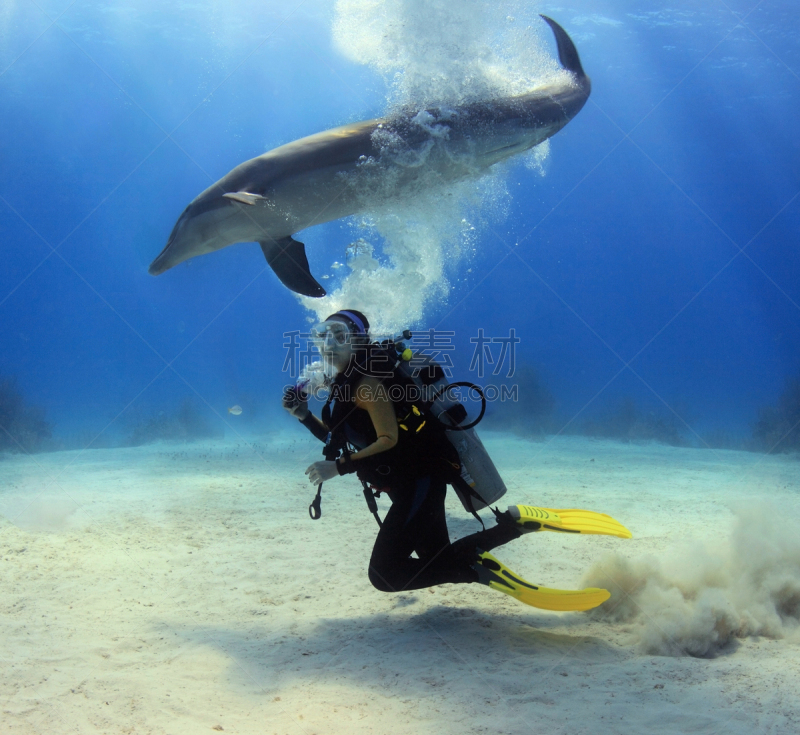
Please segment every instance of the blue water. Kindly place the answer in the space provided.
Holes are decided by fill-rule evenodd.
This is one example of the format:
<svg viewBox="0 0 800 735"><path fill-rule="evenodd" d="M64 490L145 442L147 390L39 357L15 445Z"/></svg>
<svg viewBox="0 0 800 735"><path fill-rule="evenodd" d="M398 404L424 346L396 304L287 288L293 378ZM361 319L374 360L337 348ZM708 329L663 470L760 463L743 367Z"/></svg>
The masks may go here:
<svg viewBox="0 0 800 735"><path fill-rule="evenodd" d="M13 376L28 403L43 407L57 437L118 437L132 412L172 411L187 396L227 432L286 427L278 407L284 358L283 331L305 328L311 313L268 271L256 244L241 244L187 262L154 279L146 273L187 202L236 165L276 146L333 126L384 114L396 93L380 68L348 58L331 38L334 22L351 22L332 1L125 5L52 1L5 3L0 13L0 376ZM519 160L495 175L502 204L476 217L475 255L449 259L445 274L449 296L426 301L423 318L408 326L453 331L457 377L470 379L471 338L482 328L488 336L518 335L517 363L533 365L556 401L556 430L573 426L627 396L648 410L676 415L689 442L716 428L745 437L761 406L775 402L787 378L800 373L800 150L796 131L800 108L800 21L793 1L682 1L664 7L648 2L577 2L561 6L508 3L509 23L536 22L534 10L552 15L572 35L594 87L584 111L551 140L542 175ZM303 231L313 274L331 274L355 234L346 220ZM238 402L244 409L236 425L225 410ZM554 55L553 39L542 29L542 47ZM413 12L420 3L404 2L391 6Z"/></svg>

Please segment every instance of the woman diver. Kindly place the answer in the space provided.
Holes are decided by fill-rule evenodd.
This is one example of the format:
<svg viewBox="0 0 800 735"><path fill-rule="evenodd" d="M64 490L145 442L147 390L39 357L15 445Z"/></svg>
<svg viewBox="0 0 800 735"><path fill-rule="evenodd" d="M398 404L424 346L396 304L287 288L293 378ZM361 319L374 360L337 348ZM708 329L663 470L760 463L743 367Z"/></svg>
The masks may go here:
<svg viewBox="0 0 800 735"><path fill-rule="evenodd" d="M387 363L386 352L370 341L368 319L361 312L350 309L337 312L312 329L311 337L329 371L335 375L321 420L310 412L305 394L293 388L285 392L282 406L317 438L335 448L351 447L357 451L310 464L305 473L314 486L340 475L357 473L359 479L388 494L392 504L381 525L369 562L369 580L376 589L387 592L407 591L447 583L483 583L534 606L560 610L589 609L609 597L605 590L590 589L579 591L548 590L524 581L487 552L533 530L581 531L566 526L555 512L528 506L512 506L505 512L495 511L497 525L450 543L445 514L446 486L460 473L458 453L446 437L444 427L433 419L425 431L399 431L395 405L386 388L394 373ZM543 512L554 525L548 528L542 521Z"/></svg>

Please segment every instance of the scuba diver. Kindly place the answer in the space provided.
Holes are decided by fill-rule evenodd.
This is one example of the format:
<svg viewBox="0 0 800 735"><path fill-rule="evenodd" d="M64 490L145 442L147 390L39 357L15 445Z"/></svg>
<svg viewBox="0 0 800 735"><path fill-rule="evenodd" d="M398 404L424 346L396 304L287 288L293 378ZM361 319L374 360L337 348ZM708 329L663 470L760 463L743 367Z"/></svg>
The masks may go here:
<svg viewBox="0 0 800 735"><path fill-rule="evenodd" d="M408 392L409 383L396 370L396 350L371 341L367 317L357 310L349 309L336 312L311 330L311 339L322 357L327 375L333 376L327 401L319 419L309 410L307 396L300 386L285 390L282 406L323 443L325 459L311 464L304 473L317 488L317 497L310 510L313 519L318 517L321 485L337 476L355 473L362 482L366 499L380 526L368 566L369 580L376 589L386 592L408 591L448 583L480 583L510 595L527 604L550 610L585 610L597 606L610 596L602 589L555 590L528 583L488 553L528 532L544 530L577 533L601 533L630 538L630 532L609 516L588 511L560 511L519 505L502 512L493 508L497 524L451 543L445 516L446 485L470 492L463 479L459 452L446 434L459 428L445 425ZM381 523L373 496L384 492L389 496L392 505Z"/></svg>

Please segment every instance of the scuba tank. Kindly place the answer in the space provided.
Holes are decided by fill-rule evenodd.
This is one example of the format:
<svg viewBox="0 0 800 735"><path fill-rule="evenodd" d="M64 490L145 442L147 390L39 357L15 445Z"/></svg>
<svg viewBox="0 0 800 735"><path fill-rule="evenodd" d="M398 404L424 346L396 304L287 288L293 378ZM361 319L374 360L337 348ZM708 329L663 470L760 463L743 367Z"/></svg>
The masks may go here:
<svg viewBox="0 0 800 735"><path fill-rule="evenodd" d="M449 383L442 367L431 356L417 353L406 347L402 339L410 339L411 331L404 331L401 340L387 341L386 346L394 348L399 359L395 367L395 371L410 381L420 390L421 402L427 411L448 429L445 435L458 452L461 468L461 482L456 482L453 486L466 511L473 513L497 501L506 493L507 489L494 464L474 428L485 412L485 398L479 387L467 382ZM467 417L465 408L448 393L448 388L466 387L479 393L483 402L481 413L476 420L468 424L464 423Z"/></svg>

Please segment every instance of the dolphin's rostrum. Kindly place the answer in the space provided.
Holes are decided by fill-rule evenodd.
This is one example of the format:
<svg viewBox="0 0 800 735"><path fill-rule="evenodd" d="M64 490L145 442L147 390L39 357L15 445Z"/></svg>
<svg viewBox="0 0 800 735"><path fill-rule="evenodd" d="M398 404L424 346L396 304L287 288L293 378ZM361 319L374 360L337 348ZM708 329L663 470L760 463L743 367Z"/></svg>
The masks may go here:
<svg viewBox="0 0 800 735"><path fill-rule="evenodd" d="M559 131L582 109L591 91L590 81L583 71L575 46L565 31L553 20L542 15L555 34L561 66L572 74L568 82L538 88L522 95L447 107L407 110L388 118L354 123L297 140L241 164L194 199L179 218L162 253L150 264L149 273L157 275L188 259L240 242L258 241L270 266L286 287L305 296L320 297L326 293L310 273L304 246L291 235L308 227L348 216L413 192L432 176L446 184L477 173L498 162L535 146Z"/></svg>

